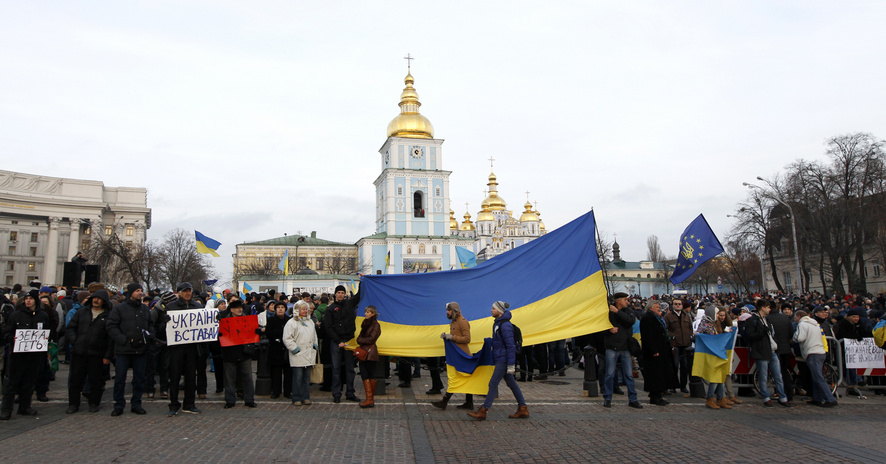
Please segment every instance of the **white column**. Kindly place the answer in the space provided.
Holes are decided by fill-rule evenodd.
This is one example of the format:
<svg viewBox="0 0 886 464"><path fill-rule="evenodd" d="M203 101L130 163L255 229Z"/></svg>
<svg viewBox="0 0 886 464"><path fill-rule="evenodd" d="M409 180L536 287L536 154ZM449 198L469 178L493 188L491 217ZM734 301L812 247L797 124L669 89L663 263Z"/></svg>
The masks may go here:
<svg viewBox="0 0 886 464"><path fill-rule="evenodd" d="M51 285L52 284L59 283L57 277L59 239L58 228L61 218L57 217L49 217L49 232L47 237L43 273L41 277L44 283Z"/></svg>
<svg viewBox="0 0 886 464"><path fill-rule="evenodd" d="M70 218L70 233L68 251L68 255L65 260L66 261L71 259L76 253L79 249L80 231L80 226L81 220L78 218Z"/></svg>

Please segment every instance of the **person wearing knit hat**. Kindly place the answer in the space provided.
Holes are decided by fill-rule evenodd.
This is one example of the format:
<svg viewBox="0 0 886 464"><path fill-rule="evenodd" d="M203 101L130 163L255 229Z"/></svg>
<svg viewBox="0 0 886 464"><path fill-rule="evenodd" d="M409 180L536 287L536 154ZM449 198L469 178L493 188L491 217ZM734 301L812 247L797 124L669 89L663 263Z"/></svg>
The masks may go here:
<svg viewBox="0 0 886 464"><path fill-rule="evenodd" d="M489 388L483 404L477 411L468 413L470 417L479 420L485 420L488 411L491 407L498 393L498 386L503 378L518 402L518 410L513 414L509 415L509 418L529 418L528 407L514 375L516 371L516 347L514 326L511 320L512 313L507 310L510 306L508 302L496 301L492 305L491 314L494 319L492 334L492 351L494 370L489 383Z"/></svg>
<svg viewBox="0 0 886 464"><path fill-rule="evenodd" d="M6 375L2 400L0 404L0 420L10 420L15 396L19 395L18 415L36 415L37 411L31 408L31 402L39 369L41 368L41 363L46 362L46 351L37 351L33 352L12 352L7 360ZM11 345L15 337L16 330L50 328L52 324L49 315L43 311L39 311L39 292L35 289L27 293L22 299L17 308L3 325L2 330L2 339Z"/></svg>
<svg viewBox="0 0 886 464"><path fill-rule="evenodd" d="M332 383L331 388L334 403L340 403L342 391L341 366L345 365L345 388L346 399L357 402L362 401L355 395L354 382L355 376L354 372L355 358L352 351L345 349L347 342L355 337L356 329L356 309L360 299L360 291L348 299L344 285L338 285L335 289L335 301L327 307L321 326L325 332L332 360ZM357 274L362 277L363 273Z"/></svg>
<svg viewBox="0 0 886 464"><path fill-rule="evenodd" d="M197 408L195 404L197 392L196 373L201 358L197 343L168 346L169 356L169 410L168 417L174 417L180 412L191 414L200 414L201 410ZM165 306L168 313L202 308L203 306L193 299L193 288L189 282L182 282L177 287L178 297ZM184 384L183 401L179 403L179 383L184 376Z"/></svg>
<svg viewBox="0 0 886 464"><path fill-rule="evenodd" d="M141 404L146 381L148 346L156 341L149 308L142 302L143 290L140 284L132 283L127 288L127 298L112 309L106 324L108 334L113 341L115 377L113 396L115 404L111 416L121 416L126 403L124 395L128 368L132 367L132 394L130 403L131 413L142 415L146 413Z"/></svg>

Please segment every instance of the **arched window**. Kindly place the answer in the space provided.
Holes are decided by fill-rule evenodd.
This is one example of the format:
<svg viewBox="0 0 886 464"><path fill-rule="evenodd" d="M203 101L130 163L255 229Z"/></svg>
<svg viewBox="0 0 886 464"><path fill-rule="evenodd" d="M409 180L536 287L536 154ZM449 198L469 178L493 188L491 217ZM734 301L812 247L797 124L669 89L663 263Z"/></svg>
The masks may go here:
<svg viewBox="0 0 886 464"><path fill-rule="evenodd" d="M422 191L419 190L414 193L413 197L413 201L414 217L421 218L425 217L425 211L423 201L423 196Z"/></svg>
<svg viewBox="0 0 886 464"><path fill-rule="evenodd" d="M651 278L651 274L647 274L647 278Z"/></svg>

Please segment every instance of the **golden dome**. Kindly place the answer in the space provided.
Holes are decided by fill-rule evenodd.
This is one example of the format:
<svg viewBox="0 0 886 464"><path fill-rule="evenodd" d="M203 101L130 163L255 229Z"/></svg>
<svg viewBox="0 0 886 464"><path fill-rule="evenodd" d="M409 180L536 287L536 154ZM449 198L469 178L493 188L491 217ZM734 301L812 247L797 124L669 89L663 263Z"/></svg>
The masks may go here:
<svg viewBox="0 0 886 464"><path fill-rule="evenodd" d="M528 200L524 205L525 210L522 214L520 220L522 222L538 222L539 219L536 213L532 209L532 205Z"/></svg>
<svg viewBox="0 0 886 464"><path fill-rule="evenodd" d="M488 204L489 209L492 211L502 211L506 210L507 205L504 199L498 196L497 187L497 178L493 172L489 176L488 188L489 186L489 193L487 197L484 201Z"/></svg>
<svg viewBox="0 0 886 464"><path fill-rule="evenodd" d="M483 221L495 221L495 217L490 211L489 205L488 201L484 199L481 205L481 211L478 215L477 220L478 222Z"/></svg>
<svg viewBox="0 0 886 464"><path fill-rule="evenodd" d="M459 228L459 224L455 217L454 216L454 212L451 208L450 211L450 229L453 230L458 230Z"/></svg>
<svg viewBox="0 0 886 464"><path fill-rule="evenodd" d="M464 216L464 223L463 221L460 227L460 230L465 231L471 231L475 230L474 224L473 224L471 220L470 221L471 215L467 211Z"/></svg>
<svg viewBox="0 0 886 464"><path fill-rule="evenodd" d="M540 218L540 214L537 210L533 211L538 218L539 223L539 227L540 231L545 231L545 226L543 222Z"/></svg>
<svg viewBox="0 0 886 464"><path fill-rule="evenodd" d="M413 86L414 79L409 72L405 79L406 86L401 94L401 100L399 104L402 112L390 122L387 128L387 137L433 138L434 134L432 125L428 119L419 113L419 108L421 104L418 99L418 95Z"/></svg>

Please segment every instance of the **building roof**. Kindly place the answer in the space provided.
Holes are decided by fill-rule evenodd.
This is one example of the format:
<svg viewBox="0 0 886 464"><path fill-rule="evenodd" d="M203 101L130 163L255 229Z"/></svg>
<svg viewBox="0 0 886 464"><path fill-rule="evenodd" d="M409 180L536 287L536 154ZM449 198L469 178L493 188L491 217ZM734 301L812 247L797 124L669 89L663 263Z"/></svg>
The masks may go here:
<svg viewBox="0 0 886 464"><path fill-rule="evenodd" d="M246 242L238 245L259 246L333 246L352 247L356 245L349 243L344 243L331 241L317 238L313 234L309 236L299 235L291 235L253 242Z"/></svg>
<svg viewBox="0 0 886 464"><path fill-rule="evenodd" d="M663 263L657 262L652 263L645 261L642 262L645 265L652 264L652 269L641 267L641 262L631 262L621 261L607 261L604 267L609 271L621 270L630 271L640 271L661 270L665 270L665 267Z"/></svg>

